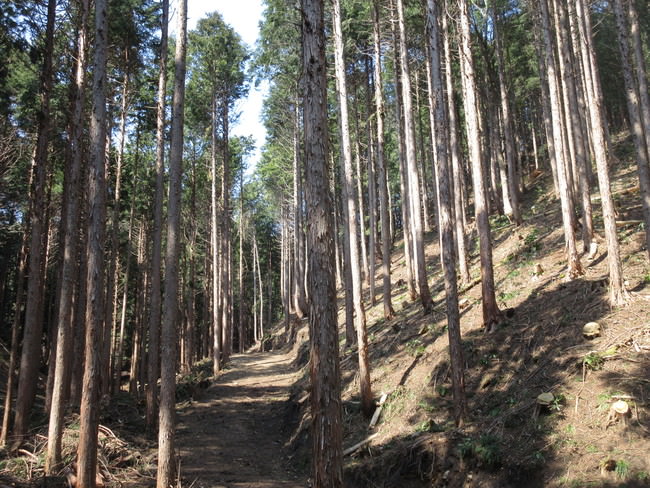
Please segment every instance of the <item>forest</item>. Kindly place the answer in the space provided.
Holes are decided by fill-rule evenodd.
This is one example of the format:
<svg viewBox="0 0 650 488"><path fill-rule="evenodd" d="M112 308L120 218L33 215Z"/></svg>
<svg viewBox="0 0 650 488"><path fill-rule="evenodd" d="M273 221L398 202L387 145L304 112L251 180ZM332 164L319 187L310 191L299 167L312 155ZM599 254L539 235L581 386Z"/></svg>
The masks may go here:
<svg viewBox="0 0 650 488"><path fill-rule="evenodd" d="M188 29L188 0L0 0L0 211L0 487L384 487L650 487L650 183L650 3L642 0L264 0L257 44L250 47L216 10ZM241 102L261 83L269 87L262 114L267 140L233 135Z"/></svg>

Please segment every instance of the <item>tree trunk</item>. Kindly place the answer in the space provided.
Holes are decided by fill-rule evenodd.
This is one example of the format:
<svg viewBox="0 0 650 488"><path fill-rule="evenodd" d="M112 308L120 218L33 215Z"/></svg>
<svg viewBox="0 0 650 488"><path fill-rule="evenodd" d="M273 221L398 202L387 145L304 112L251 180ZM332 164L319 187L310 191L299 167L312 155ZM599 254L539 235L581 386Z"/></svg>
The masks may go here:
<svg viewBox="0 0 650 488"><path fill-rule="evenodd" d="M379 193L381 238L382 248L383 300L383 311L385 320L390 320L394 315L391 295L392 291L391 282L391 246L392 238L390 232L390 220L388 200L388 192L386 174L386 164L384 150L384 101L382 89L381 50L381 44L379 14L379 0L373 0L373 52L374 74L374 93L376 128L377 137L376 162L377 178Z"/></svg>
<svg viewBox="0 0 650 488"><path fill-rule="evenodd" d="M445 64L445 81L447 92L449 143L448 149L452 167L452 175L451 179L454 203L455 238L459 268L460 279L463 284L471 281L468 264L464 219L466 211L463 197L464 189L464 178L458 140L458 123L454 99L451 52L449 39L451 34L448 28L447 15L442 15L443 44Z"/></svg>
<svg viewBox="0 0 650 488"><path fill-rule="evenodd" d="M406 41L406 32L402 0L396 0L400 41L399 44L401 61L400 66L400 73L402 84L403 111L405 128L405 141L407 173L407 178L409 189L409 210L411 221L411 232L413 243L415 268L420 298L425 314L432 312L432 301L427 277L423 230L421 201L416 158L415 133L411 95L410 79Z"/></svg>
<svg viewBox="0 0 650 488"><path fill-rule="evenodd" d="M583 0L576 0L576 12L580 22L582 58L585 64L585 72L591 72L591 83L587 82L588 110L591 122L592 136L594 147L604 226L607 245L607 256L609 267L609 301L612 306L619 306L626 302L628 295L623 285L622 267L616 226L614 206L610 186L608 160L609 143L605 126L606 122L602 107L602 94L596 60L591 38L591 23L590 12L586 7Z"/></svg>
<svg viewBox="0 0 650 488"><path fill-rule="evenodd" d="M549 87L552 138L557 168L558 184L562 209L562 214L565 238L567 246L567 279L574 279L584 273L577 250L573 220L574 209L567 174L567 167L564 156L563 123L562 108L555 61L553 54L553 46L550 29L549 10L546 0L540 0L539 4L542 22L542 48Z"/></svg>
<svg viewBox="0 0 650 488"><path fill-rule="evenodd" d="M427 46L430 65L432 88L430 95L436 128L440 136L435 139L436 158L434 156L435 172L438 176L440 201L439 214L439 228L442 243L441 252L446 295L447 318L452 374L452 385L454 400L456 425L461 424L465 408L464 375L464 364L461 340L457 282L454 251L453 220L448 142L447 137L448 133L447 108L443 86L440 51L441 47L439 26L440 10L433 0L428 0L426 22L428 38Z"/></svg>
<svg viewBox="0 0 650 488"><path fill-rule="evenodd" d="M359 233L357 218L357 210L354 195L352 159L351 153L347 101L347 88L345 76L344 53L341 23L341 13L339 0L333 0L334 19L335 65L337 90L339 105L339 115L343 170L344 176L344 196L348 214L345 228L349 236L350 259L349 263L352 273L352 291L358 347L359 370L362 410L365 415L369 417L374 409L374 405L371 388L365 313L363 302L359 255L356 243ZM313 294L309 295L313 298Z"/></svg>
<svg viewBox="0 0 650 488"><path fill-rule="evenodd" d="M86 310L85 359L81 402L79 442L77 453L77 487L82 488L94 488L96 482L98 429L99 421L99 395L101 368L101 342L103 332L105 313L104 278L105 264L104 259L106 196L105 161L106 133L106 85L107 81L106 68L108 42L107 35L108 21L106 0L95 0L95 50L93 84L93 106L90 129L90 160L88 186L88 231L86 255L87 263L86 285L87 291Z"/></svg>
<svg viewBox="0 0 650 488"><path fill-rule="evenodd" d="M174 482L175 474L174 441L175 417L175 389L177 320L179 307L178 300L178 263L180 244L180 231L183 147L184 111L187 34L187 0L181 0L178 13L172 124L169 165L169 192L167 234L167 245L165 259L164 299L161 333L161 357L166 358L161 363L161 380L158 451L157 488L168 488Z"/></svg>
<svg viewBox="0 0 650 488"><path fill-rule="evenodd" d="M161 304L162 221L164 182L164 156L165 152L166 100L168 43L169 0L162 0L161 11L161 37L158 88L156 143L156 163L155 167L156 181L154 201L151 271L150 308L148 324L149 334L148 377L146 392L146 421L148 433L153 433L158 415L158 382L160 367L160 328Z"/></svg>
<svg viewBox="0 0 650 488"><path fill-rule="evenodd" d="M648 134L650 133L650 123L645 122L645 113L650 114L650 107L642 105L642 99L647 97L647 84L639 34L639 27L633 3L628 1L628 17L624 10L623 0L614 0L613 6L616 17L618 39L625 85L629 117L635 145L637 160L637 165L644 216L646 240L646 250L650 258L650 155ZM630 54L630 43L631 39L635 55L634 62Z"/></svg>
<svg viewBox="0 0 650 488"><path fill-rule="evenodd" d="M503 57L503 49L500 34L499 23L496 14L496 9L493 9L493 22L494 36L496 43L497 64L499 88L503 129L505 140L505 148L507 171L508 175L507 182L513 221L517 226L521 225L523 221L521 214L517 181L517 159L515 140L513 133L513 123L512 119L509 99L507 90L505 72L505 65Z"/></svg>
<svg viewBox="0 0 650 488"><path fill-rule="evenodd" d="M328 150L327 89L323 2L311 0L302 0L302 31L304 87L304 105L306 189L309 261L310 327L310 339L312 442L312 482L314 488L339 488L343 487L342 462L342 422L340 396L340 374L335 279L334 273L333 224L332 218L334 207L329 189L328 172Z"/></svg>
<svg viewBox="0 0 650 488"><path fill-rule="evenodd" d="M483 178L483 158L479 141L479 131L478 116L476 112L477 102L472 54L470 44L469 14L466 0L459 0L460 16L461 63L464 81L466 122L468 144L472 163L472 172L475 202L475 214L480 243L480 252L482 295L482 306L484 327L489 332L494 325L500 322L502 315L496 302L492 253L491 232L488 217Z"/></svg>
<svg viewBox="0 0 650 488"><path fill-rule="evenodd" d="M16 444L21 444L27 432L32 408L36 392L38 371L41 361L40 346L43 327L42 311L44 275L43 271L45 250L43 246L43 237L46 233L47 223L44 219L45 214L46 190L48 167L48 151L50 132L50 103L53 81L53 71L52 67L54 43L54 34L56 15L56 0L49 0L45 41L43 66L41 71L39 92L40 104L38 115L38 129L33 161L34 172L32 197L34 201L31 217L31 231L27 275L27 291L25 303L25 319L18 385L16 398L13 434Z"/></svg>

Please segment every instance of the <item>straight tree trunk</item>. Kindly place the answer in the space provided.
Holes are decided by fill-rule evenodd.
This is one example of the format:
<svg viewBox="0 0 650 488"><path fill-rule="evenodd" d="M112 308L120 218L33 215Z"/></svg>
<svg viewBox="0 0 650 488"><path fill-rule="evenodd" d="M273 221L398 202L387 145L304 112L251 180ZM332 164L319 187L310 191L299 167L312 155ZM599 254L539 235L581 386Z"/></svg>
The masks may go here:
<svg viewBox="0 0 650 488"><path fill-rule="evenodd" d="M63 256L61 276L62 283L58 307L58 332L56 362L48 431L48 444L45 465L46 474L53 475L60 466L62 460L61 455L63 427L67 385L70 381L71 375L69 358L72 352L74 290L79 271L78 262L79 234L76 228L79 222L80 207L79 198L83 151L82 146L83 120L87 62L87 42L89 6L88 0L80 0L78 4L78 24L77 53L72 94L70 129L71 137L69 167L67 174L69 179L65 186L66 190Z"/></svg>
<svg viewBox="0 0 650 488"><path fill-rule="evenodd" d="M471 160L475 203L475 215L479 235L480 249L483 322L487 331L491 331L493 326L500 322L502 315L496 302L492 253L491 232L488 217L483 178L483 158L479 141L479 129L478 116L476 112L477 102L472 54L470 44L469 12L466 0L459 0L460 18L461 64L463 68L467 136Z"/></svg>
<svg viewBox="0 0 650 488"><path fill-rule="evenodd" d="M455 265L450 165L449 163L447 107L443 86L440 51L441 47L439 19L441 15L439 7L433 0L427 0L427 15L426 22L428 38L427 46L430 63L432 90L430 94L436 127L440 135L435 140L436 155L434 162L439 182L440 205L439 210L439 226L442 244L441 251L446 295L447 317L452 375L452 385L454 400L456 425L461 425L466 404L464 388L464 364L461 340L456 269Z"/></svg>
<svg viewBox="0 0 650 488"><path fill-rule="evenodd" d="M505 70L505 65L503 57L503 50L498 19L496 15L496 9L493 7L493 22L494 36L496 44L498 79L503 129L505 140L505 148L507 171L508 175L507 182L513 221L517 226L521 225L523 221L521 214L517 181L517 167L515 139L513 133L513 124L509 100L506 83Z"/></svg>
<svg viewBox="0 0 650 488"><path fill-rule="evenodd" d="M596 59L591 37L591 20L590 13L583 0L576 0L576 12L580 23L582 56L585 63L585 73L588 69L591 73L591 83L587 83L588 110L592 128L598 180L607 247L607 255L609 267L609 301L612 306L621 306L628 300L628 294L624 287L613 200L610 185L608 159L609 143L602 103L603 98L599 78Z"/></svg>
<svg viewBox="0 0 650 488"><path fill-rule="evenodd" d="M176 343L179 304L178 299L178 262L180 246L180 228L183 150L184 110L187 37L187 0L181 0L179 5L177 31L172 124L169 166L170 175L167 231L167 245L165 259L164 299L161 333L161 357L166 358L161 363L161 382L158 449L157 488L169 488L174 481L175 475L174 441L175 417L175 377L177 356Z"/></svg>
<svg viewBox="0 0 650 488"><path fill-rule="evenodd" d="M356 241L359 235L356 204L354 194L352 161L348 118L347 89L345 76L344 53L341 23L341 13L339 0L333 0L333 17L334 29L336 81L339 106L339 116L344 178L344 194L345 202L348 212L346 230L350 237L350 259L349 263L352 273L352 291L357 337L362 412L369 417L374 409L374 404L371 388L365 313L363 302L359 256ZM309 294L313 299L313 294Z"/></svg>
<svg viewBox="0 0 650 488"><path fill-rule="evenodd" d="M464 189L464 177L461 162L460 150L458 140L458 123L454 99L451 52L449 38L451 34L448 28L447 15L442 15L442 31L445 66L445 81L447 93L449 139L448 156L451 160L452 170L452 178L451 178L454 203L455 241L456 245L460 279L462 283L469 283L471 280L469 272L464 221L464 216L466 212L463 197Z"/></svg>
<svg viewBox="0 0 650 488"><path fill-rule="evenodd" d="M147 369L146 408L146 421L147 429L150 434L154 432L158 413L158 381L160 369L160 329L161 305L162 222L164 182L164 157L165 151L166 101L168 42L169 0L162 0L161 9L161 37L158 88L156 143L156 163L155 167L156 181L154 201L151 272L151 286L149 299L150 307L148 324L149 334L149 349Z"/></svg>
<svg viewBox="0 0 650 488"><path fill-rule="evenodd" d="M222 275L219 266L218 231L218 221L217 217L218 211L217 160L217 114L216 97L213 95L211 106L211 116L212 121L211 132L211 163L210 167L211 183L211 267L212 285L211 289L212 295L212 319L211 321L213 333L212 351L213 367L213 375L217 376L221 369L222 341L222 310L219 304L221 299L219 281Z"/></svg>
<svg viewBox="0 0 650 488"><path fill-rule="evenodd" d="M391 245L392 241L389 208L389 203L386 172L386 163L384 149L385 136L384 131L384 120L385 114L382 82L381 49L381 38L379 16L379 0L373 0L373 54L375 111L377 142L376 151L376 165L379 196L379 206L382 253L382 264L381 268L383 281L383 311L385 320L390 320L394 315L392 303L391 268Z"/></svg>
<svg viewBox="0 0 650 488"><path fill-rule="evenodd" d="M565 239L567 246L567 279L572 280L584 273L577 250L573 220L574 209L567 174L568 169L564 158L563 123L562 108L555 61L553 54L553 44L551 36L548 4L546 0L540 0L539 4L542 24L542 49L549 87L551 126L551 130L557 168L558 184L562 209L562 214Z"/></svg>
<svg viewBox="0 0 650 488"><path fill-rule="evenodd" d="M334 207L329 189L328 150L327 89L323 1L301 0L302 14L302 59L304 78L304 106L306 191L309 259L310 336L312 446L312 487L317 488L343 488L342 459L342 421L340 397L340 370L338 340L332 218Z"/></svg>
<svg viewBox="0 0 650 488"><path fill-rule="evenodd" d="M32 196L34 200L30 223L31 229L27 275L27 291L25 303L25 319L18 385L16 398L13 433L15 445L21 444L27 432L36 391L38 370L41 362L40 346L43 327L42 317L44 276L43 270L45 250L43 242L48 223L44 219L45 213L46 191L48 168L48 149L51 126L50 101L53 83L53 56L56 13L56 0L49 0L45 38L44 57L40 80L39 92L40 104L38 119L37 139L33 159L34 174Z"/></svg>
<svg viewBox="0 0 650 488"><path fill-rule="evenodd" d="M431 313L433 306L427 277L422 218L420 191L416 158L415 133L411 95L410 79L406 41L406 32L402 0L397 0L398 27L400 39L399 45L400 49L400 73L402 84L403 111L405 128L405 147L406 151L407 177L409 188L409 209L411 220L411 230L414 252L414 260L420 298L425 314Z"/></svg>
<svg viewBox="0 0 650 488"><path fill-rule="evenodd" d="M90 160L88 184L88 210L87 227L88 231L86 255L87 263L86 285L87 293L85 320L86 324L84 369L80 416L79 442L77 452L77 488L94 488L96 483L99 412L100 380L101 370L101 342L103 335L105 312L104 278L105 266L104 257L106 202L105 150L106 144L106 89L107 77L106 70L108 43L107 34L108 20L106 0L95 0L95 50L93 84L93 106L90 129Z"/></svg>

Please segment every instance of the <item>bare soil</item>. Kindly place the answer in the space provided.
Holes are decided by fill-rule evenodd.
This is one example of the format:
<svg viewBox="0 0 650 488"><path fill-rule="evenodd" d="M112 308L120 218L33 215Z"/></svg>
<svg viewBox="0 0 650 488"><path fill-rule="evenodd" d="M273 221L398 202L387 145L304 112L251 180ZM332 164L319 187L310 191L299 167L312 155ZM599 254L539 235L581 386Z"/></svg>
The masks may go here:
<svg viewBox="0 0 650 488"><path fill-rule="evenodd" d="M290 386L295 382L296 374L291 364L293 354L286 352L254 353L234 356L227 369L195 402L181 406L178 413L177 442L184 482L182 486L200 488L303 488L308 485L299 471L288 462L286 444L288 433L285 429Z"/></svg>

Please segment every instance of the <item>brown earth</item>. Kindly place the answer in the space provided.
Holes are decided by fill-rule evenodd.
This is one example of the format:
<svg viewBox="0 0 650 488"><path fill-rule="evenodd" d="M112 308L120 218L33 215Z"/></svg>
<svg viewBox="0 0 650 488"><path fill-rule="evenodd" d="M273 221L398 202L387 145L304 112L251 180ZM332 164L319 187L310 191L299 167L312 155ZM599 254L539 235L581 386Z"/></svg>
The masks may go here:
<svg viewBox="0 0 650 488"><path fill-rule="evenodd" d="M184 482L183 486L198 488L302 488L307 486L306 480L289 464L285 443L288 433L285 429L290 386L295 382L296 374L291 364L294 355L289 352L272 352L235 355L224 373L196 401L181 408L178 415L177 442Z"/></svg>

